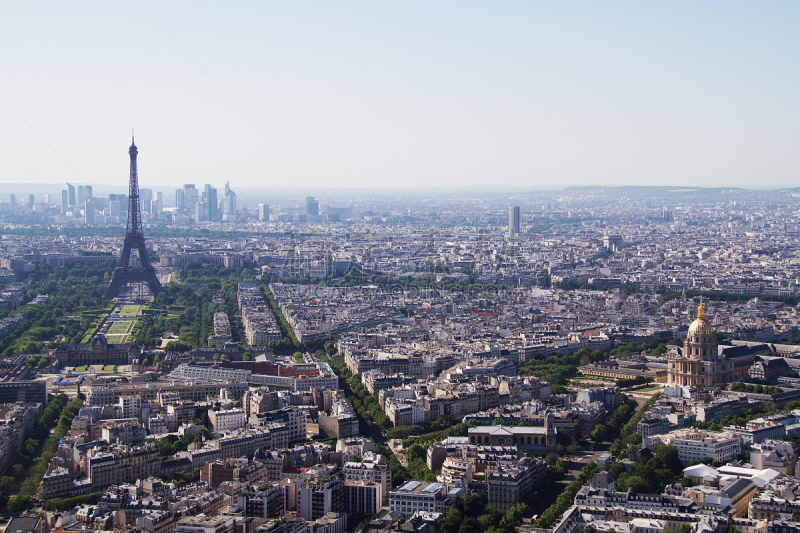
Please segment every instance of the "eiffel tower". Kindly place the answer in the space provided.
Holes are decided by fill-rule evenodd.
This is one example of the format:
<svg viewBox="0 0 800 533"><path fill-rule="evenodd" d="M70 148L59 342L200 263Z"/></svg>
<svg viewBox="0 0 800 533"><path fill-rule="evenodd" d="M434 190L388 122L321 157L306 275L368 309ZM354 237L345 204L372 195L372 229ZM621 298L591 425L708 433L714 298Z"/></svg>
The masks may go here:
<svg viewBox="0 0 800 533"><path fill-rule="evenodd" d="M120 289L124 284L141 282L146 283L155 297L162 289L154 268L150 262L145 243L145 239L143 234L140 214L137 160L138 151L132 138L132 144L129 149L130 163L129 203L126 234L119 264L113 273L111 281L105 293L105 298L110 299L118 295ZM129 266L132 247L138 249L140 266L136 267Z"/></svg>

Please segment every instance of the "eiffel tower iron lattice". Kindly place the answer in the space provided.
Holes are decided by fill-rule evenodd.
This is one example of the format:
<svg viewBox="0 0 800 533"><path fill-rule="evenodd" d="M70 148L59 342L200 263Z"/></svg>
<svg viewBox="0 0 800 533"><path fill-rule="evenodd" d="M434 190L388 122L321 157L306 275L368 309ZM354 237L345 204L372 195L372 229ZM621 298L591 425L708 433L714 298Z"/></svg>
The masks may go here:
<svg viewBox="0 0 800 533"><path fill-rule="evenodd" d="M163 289L150 262L142 229L139 200L139 194L137 160L138 150L132 137L132 144L129 149L130 163L129 202L126 233L122 252L119 264L114 271L109 285L104 296L109 299L117 296L121 287L129 283L146 283L155 297ZM140 266L136 267L129 266L132 247L138 249Z"/></svg>

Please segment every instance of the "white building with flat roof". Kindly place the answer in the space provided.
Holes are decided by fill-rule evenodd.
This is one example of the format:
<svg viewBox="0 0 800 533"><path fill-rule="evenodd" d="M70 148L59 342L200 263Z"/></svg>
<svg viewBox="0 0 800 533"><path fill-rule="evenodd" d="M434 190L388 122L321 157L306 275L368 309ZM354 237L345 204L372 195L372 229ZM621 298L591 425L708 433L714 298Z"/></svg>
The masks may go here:
<svg viewBox="0 0 800 533"><path fill-rule="evenodd" d="M411 480L389 493L389 506L391 512L400 512L408 518L417 512L434 512L447 513L455 504L455 499L466 491L463 487L449 486L443 483Z"/></svg>
<svg viewBox="0 0 800 533"><path fill-rule="evenodd" d="M219 432L231 431L237 429L244 428L246 423L246 417L243 409L239 408L234 408L232 409L216 411L210 410L208 412L208 417L214 431Z"/></svg>
<svg viewBox="0 0 800 533"><path fill-rule="evenodd" d="M654 451L660 446L666 444L672 445L678 449L680 459L686 466L694 459L700 460L711 457L712 461L725 463L737 459L742 453L742 440L740 436L725 432L715 432L699 431L695 429L681 429L666 434L649 436L644 439L645 446Z"/></svg>

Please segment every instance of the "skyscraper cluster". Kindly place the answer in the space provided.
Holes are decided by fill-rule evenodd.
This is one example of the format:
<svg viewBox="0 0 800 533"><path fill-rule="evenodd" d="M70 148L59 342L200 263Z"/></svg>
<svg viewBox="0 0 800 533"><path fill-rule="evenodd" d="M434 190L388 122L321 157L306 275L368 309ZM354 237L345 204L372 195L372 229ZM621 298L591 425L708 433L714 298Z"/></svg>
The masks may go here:
<svg viewBox="0 0 800 533"><path fill-rule="evenodd" d="M207 183L202 193L192 184L184 184L183 189L176 189L176 205L178 213L190 216L195 222L214 221L235 221L237 217L237 194L231 190L228 181L225 185L223 198L219 199L217 189Z"/></svg>

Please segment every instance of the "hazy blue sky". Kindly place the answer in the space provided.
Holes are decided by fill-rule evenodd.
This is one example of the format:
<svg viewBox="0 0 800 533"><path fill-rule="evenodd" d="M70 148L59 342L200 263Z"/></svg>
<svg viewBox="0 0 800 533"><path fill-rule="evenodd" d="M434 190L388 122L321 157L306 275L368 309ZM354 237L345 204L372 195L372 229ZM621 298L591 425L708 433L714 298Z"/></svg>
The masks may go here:
<svg viewBox="0 0 800 533"><path fill-rule="evenodd" d="M236 191L250 187L335 187L506 184L536 188L586 184L628 184L730 186L769 188L799 185L800 157L800 40L797 35L798 2L453 2L440 0L381 2L161 2L136 0L113 2L3 2L0 6L0 169L1 183L126 184L131 127L136 129L141 185L222 184L229 180Z"/></svg>

